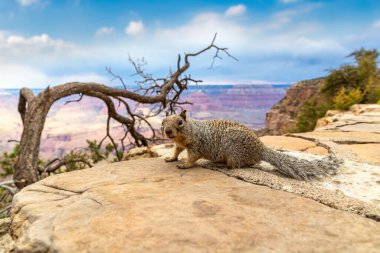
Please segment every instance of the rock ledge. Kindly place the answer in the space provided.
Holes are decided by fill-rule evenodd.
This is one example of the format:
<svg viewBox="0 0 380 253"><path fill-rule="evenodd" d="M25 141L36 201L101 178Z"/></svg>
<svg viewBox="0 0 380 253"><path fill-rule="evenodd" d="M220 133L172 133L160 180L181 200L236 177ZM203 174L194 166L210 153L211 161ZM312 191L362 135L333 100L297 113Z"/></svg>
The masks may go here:
<svg viewBox="0 0 380 253"><path fill-rule="evenodd" d="M15 242L17 252L132 252L229 252L233 251L286 252L377 252L380 248L380 224L372 220L347 212L339 211L300 196L244 182L215 171L199 168L187 170L177 170L174 164L167 164L160 158L134 160L52 176L25 188L14 197L12 232Z"/></svg>

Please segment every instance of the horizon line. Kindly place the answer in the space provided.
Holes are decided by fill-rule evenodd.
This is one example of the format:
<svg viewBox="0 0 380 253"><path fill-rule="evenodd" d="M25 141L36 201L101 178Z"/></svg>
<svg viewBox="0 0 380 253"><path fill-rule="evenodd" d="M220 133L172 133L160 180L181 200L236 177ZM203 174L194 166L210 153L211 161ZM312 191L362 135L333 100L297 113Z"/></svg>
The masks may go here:
<svg viewBox="0 0 380 253"><path fill-rule="evenodd" d="M296 82L272 82L260 81L254 82L250 81L252 82L205 82L193 83L189 83L188 86L197 86L201 85L212 86L235 85L258 85L256 86L263 85L291 85L295 83ZM8 90L25 88L34 89L44 89L50 86L52 87L57 86L55 85L50 85L43 87L29 87L25 86L13 87L7 87L1 88L0 86L0 91L3 90ZM113 87L122 87L122 85L108 85L106 86ZM127 84L126 87L131 87L136 86L136 84ZM90 83L88 82L81 82L84 83ZM57 85L61 85L62 84L57 84ZM101 84L103 83L98 83Z"/></svg>

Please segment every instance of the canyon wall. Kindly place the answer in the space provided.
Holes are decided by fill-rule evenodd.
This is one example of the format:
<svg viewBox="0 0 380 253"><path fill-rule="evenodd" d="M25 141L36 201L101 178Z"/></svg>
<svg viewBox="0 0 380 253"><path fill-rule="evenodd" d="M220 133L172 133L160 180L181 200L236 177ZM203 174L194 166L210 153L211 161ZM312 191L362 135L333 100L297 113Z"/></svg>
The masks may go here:
<svg viewBox="0 0 380 253"><path fill-rule="evenodd" d="M269 129L269 133L273 135L280 135L287 132L292 129L296 128L296 119L299 112L304 102L308 100L319 96L320 90L324 83L325 78L317 78L315 79L307 80L295 83L288 89L284 98L277 103L267 112L266 117L266 128Z"/></svg>

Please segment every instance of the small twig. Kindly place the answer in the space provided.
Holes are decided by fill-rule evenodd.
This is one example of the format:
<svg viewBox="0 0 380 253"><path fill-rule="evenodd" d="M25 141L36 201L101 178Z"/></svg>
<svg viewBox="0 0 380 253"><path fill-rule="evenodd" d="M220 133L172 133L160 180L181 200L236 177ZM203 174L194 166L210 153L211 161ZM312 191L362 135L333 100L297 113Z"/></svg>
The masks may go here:
<svg viewBox="0 0 380 253"><path fill-rule="evenodd" d="M13 184L16 182L13 180L8 180L10 181L5 181L0 183L0 187L2 185L8 185Z"/></svg>
<svg viewBox="0 0 380 253"><path fill-rule="evenodd" d="M12 206L11 204L9 205L8 205L2 209L1 208L0 213L4 213L8 214L8 213L10 210Z"/></svg>
<svg viewBox="0 0 380 253"><path fill-rule="evenodd" d="M84 94L82 93L81 93L79 98L75 100L70 100L65 102L64 105L74 102L80 102L82 99Z"/></svg>
<svg viewBox="0 0 380 253"><path fill-rule="evenodd" d="M0 188L4 188L4 189L8 190L8 191L12 196L17 193L17 189L16 187L12 187L7 185L0 185Z"/></svg>
<svg viewBox="0 0 380 253"><path fill-rule="evenodd" d="M8 143L15 142L16 143L20 143L20 141L18 140L11 139L7 141Z"/></svg>
<svg viewBox="0 0 380 253"><path fill-rule="evenodd" d="M111 82L117 79L117 81L118 79L123 86L125 90L126 89L127 89L126 83L124 82L123 78L119 75L114 74L111 68L112 67L106 67L106 71L112 76Z"/></svg>

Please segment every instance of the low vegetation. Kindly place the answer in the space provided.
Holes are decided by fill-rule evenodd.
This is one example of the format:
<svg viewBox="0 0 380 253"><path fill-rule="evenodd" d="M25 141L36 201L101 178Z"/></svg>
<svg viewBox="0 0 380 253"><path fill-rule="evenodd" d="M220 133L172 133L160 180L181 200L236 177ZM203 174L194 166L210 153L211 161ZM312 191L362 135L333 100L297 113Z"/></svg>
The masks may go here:
<svg viewBox="0 0 380 253"><path fill-rule="evenodd" d="M337 69L332 69L326 78L319 97L318 98L304 103L297 117L296 127L295 131L302 132L313 130L318 119L324 116L327 110L333 109L340 110L347 110L354 104L362 103L365 104L376 103L380 104L380 70L377 65L377 60L379 53L376 49L368 50L363 48L353 52L347 57L354 57L355 64L345 64Z"/></svg>
<svg viewBox="0 0 380 253"><path fill-rule="evenodd" d="M306 101L301 108L300 113L300 114L297 119L296 126L296 132L304 132L312 130L315 126L319 118L323 117L328 109L328 105L325 103L319 103L317 99L313 99L313 100Z"/></svg>

